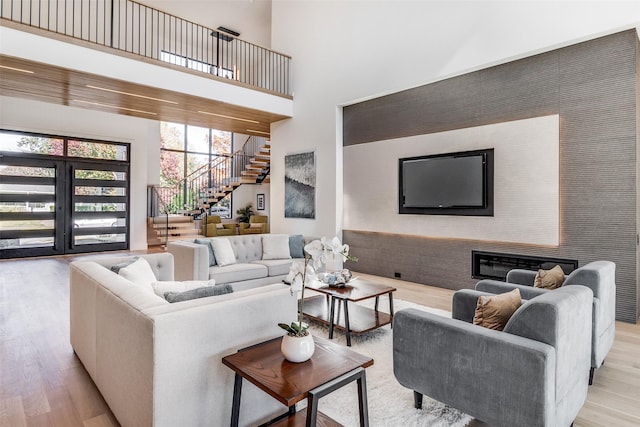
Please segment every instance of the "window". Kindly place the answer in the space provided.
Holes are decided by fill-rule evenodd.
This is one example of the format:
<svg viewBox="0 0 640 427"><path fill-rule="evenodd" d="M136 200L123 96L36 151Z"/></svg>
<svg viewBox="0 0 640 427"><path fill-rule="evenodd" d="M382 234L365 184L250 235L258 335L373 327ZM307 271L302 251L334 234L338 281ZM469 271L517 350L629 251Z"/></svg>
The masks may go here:
<svg viewBox="0 0 640 427"><path fill-rule="evenodd" d="M204 62L192 59L185 56L178 55L165 51L161 51L160 60L166 62L202 72L213 74L222 77L230 79L234 79L234 74L233 70L228 69Z"/></svg>
<svg viewBox="0 0 640 427"><path fill-rule="evenodd" d="M161 122L160 184L164 187L179 187L180 191L178 195L174 196L174 200L167 200L164 202L177 208L189 204L184 202L195 199L201 200L209 189L213 188L218 180L217 174L212 171L220 169L219 163L229 159L232 148L232 133L211 129L174 123ZM211 207L225 207L223 218L231 218L231 200L229 195ZM193 182L199 183L194 187Z"/></svg>

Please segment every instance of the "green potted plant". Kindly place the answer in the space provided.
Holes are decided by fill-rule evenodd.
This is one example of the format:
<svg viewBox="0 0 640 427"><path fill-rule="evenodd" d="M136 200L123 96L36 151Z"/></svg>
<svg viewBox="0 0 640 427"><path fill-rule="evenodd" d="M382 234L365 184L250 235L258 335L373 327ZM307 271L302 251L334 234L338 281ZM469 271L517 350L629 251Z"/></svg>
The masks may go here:
<svg viewBox="0 0 640 427"><path fill-rule="evenodd" d="M245 207L241 208L236 211L237 215L237 221L240 223L249 223L250 219L251 216L254 215L253 209L252 207L252 203L248 203Z"/></svg>

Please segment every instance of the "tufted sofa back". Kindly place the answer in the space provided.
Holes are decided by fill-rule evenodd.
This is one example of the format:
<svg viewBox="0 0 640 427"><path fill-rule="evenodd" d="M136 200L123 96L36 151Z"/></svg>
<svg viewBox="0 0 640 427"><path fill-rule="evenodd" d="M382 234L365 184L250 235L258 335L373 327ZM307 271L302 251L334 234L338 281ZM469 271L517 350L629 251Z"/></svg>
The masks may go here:
<svg viewBox="0 0 640 427"><path fill-rule="evenodd" d="M225 237L230 241L238 263L245 263L262 259L262 234L249 234L247 235L238 235Z"/></svg>

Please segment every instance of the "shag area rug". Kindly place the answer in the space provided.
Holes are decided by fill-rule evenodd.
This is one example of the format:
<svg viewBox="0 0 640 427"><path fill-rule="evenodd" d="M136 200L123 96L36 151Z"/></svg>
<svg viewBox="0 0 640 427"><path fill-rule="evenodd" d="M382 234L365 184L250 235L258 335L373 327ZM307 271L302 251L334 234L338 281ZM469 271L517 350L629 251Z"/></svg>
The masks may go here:
<svg viewBox="0 0 640 427"><path fill-rule="evenodd" d="M402 386L398 383L393 373L392 340L392 330L389 325L361 335L352 335L352 350L374 358L374 365L366 369L367 395L370 427L389 427L394 426L411 427L415 426L442 427L464 427L472 420L471 416L424 396L422 410L414 409L413 391ZM356 383L354 382L320 399L319 410L345 426L359 426L357 390ZM394 299L394 312L407 308L416 308L451 318L451 313L400 300ZM328 328L313 321L310 324L310 329L315 336L328 337ZM333 341L346 346L346 339L343 331L335 330ZM381 298L380 311L387 311L386 298Z"/></svg>

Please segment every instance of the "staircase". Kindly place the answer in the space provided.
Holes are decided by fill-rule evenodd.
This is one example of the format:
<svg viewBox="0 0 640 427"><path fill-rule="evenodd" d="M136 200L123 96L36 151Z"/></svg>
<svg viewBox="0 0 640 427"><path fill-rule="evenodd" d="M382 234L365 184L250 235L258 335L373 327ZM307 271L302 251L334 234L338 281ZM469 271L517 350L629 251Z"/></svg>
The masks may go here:
<svg viewBox="0 0 640 427"><path fill-rule="evenodd" d="M194 216L182 215L168 215L162 216L149 217L147 220L147 240L148 246L157 246L166 244L166 242L176 240L192 238L196 238L199 234L199 221L194 220Z"/></svg>
<svg viewBox="0 0 640 427"><path fill-rule="evenodd" d="M185 179L172 187L153 186L148 189L148 201L147 240L149 246L165 245L169 241L194 237L200 234L199 220L207 214L209 208L222 200L240 186L244 184L270 183L270 145L265 138L252 136L246 140L241 149L231 155L220 157L195 171ZM184 190L186 187L186 200Z"/></svg>
<svg viewBox="0 0 640 427"><path fill-rule="evenodd" d="M230 158L220 159L210 168L194 177L189 184L190 191L198 196L196 207L205 211L211 206L219 202L243 184L253 184L270 183L269 177L270 171L270 145L265 138L257 137L249 137L241 149Z"/></svg>

